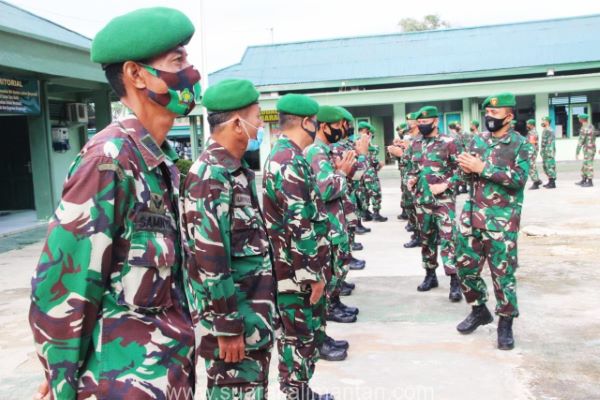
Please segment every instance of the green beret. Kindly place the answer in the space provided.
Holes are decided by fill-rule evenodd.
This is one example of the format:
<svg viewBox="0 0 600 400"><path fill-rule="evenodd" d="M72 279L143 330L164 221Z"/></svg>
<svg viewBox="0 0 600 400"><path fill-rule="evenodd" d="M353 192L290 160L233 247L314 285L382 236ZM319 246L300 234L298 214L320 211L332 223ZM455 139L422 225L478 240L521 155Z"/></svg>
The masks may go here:
<svg viewBox="0 0 600 400"><path fill-rule="evenodd" d="M526 123L531 125L535 125L535 120L533 119L528 119L526 122Z"/></svg>
<svg viewBox="0 0 600 400"><path fill-rule="evenodd" d="M419 114L418 111L416 112L408 113L406 116L407 121L410 120L416 120Z"/></svg>
<svg viewBox="0 0 600 400"><path fill-rule="evenodd" d="M480 122L477 120L473 120L472 119L471 124L477 127L481 126L480 125Z"/></svg>
<svg viewBox="0 0 600 400"><path fill-rule="evenodd" d="M316 115L319 111L319 106L318 102L306 95L290 93L283 96L279 99L276 105L277 112L304 117Z"/></svg>
<svg viewBox="0 0 600 400"><path fill-rule="evenodd" d="M369 129L370 125L368 122L362 121L358 124L358 130L367 129Z"/></svg>
<svg viewBox="0 0 600 400"><path fill-rule="evenodd" d="M578 119L584 120L588 120L589 118L588 114L584 113L580 114L578 114Z"/></svg>
<svg viewBox="0 0 600 400"><path fill-rule="evenodd" d="M403 122L404 123L400 123L397 128L398 129L402 130L406 130L408 127L407 123Z"/></svg>
<svg viewBox="0 0 600 400"><path fill-rule="evenodd" d="M343 115L343 119L344 119L349 122L353 122L354 120L354 118L352 114L346 109L344 107L338 106L338 107L341 111Z"/></svg>
<svg viewBox="0 0 600 400"><path fill-rule="evenodd" d="M161 54L167 51L188 43L194 33L195 29L190 19L180 11L171 8L159 7L141 9L122 15L113 19L101 30L95 36L91 45L91 60L96 63L109 64L127 61L134 61L145 60Z"/></svg>
<svg viewBox="0 0 600 400"><path fill-rule="evenodd" d="M495 108L512 107L516 107L516 99L513 93L505 92L507 93L502 93L491 96L485 99L482 105L482 108Z"/></svg>
<svg viewBox="0 0 600 400"><path fill-rule="evenodd" d="M371 133L375 133L376 132L375 128L371 125L369 123L369 128L368 128Z"/></svg>
<svg viewBox="0 0 600 400"><path fill-rule="evenodd" d="M546 121L550 122L551 120L549 116L546 116L542 117L543 122L544 121Z"/></svg>
<svg viewBox="0 0 600 400"><path fill-rule="evenodd" d="M227 79L207 88L201 101L208 111L213 112L221 112L232 111L244 108L252 104L256 103L259 97L259 93L250 81L241 79Z"/></svg>
<svg viewBox="0 0 600 400"><path fill-rule="evenodd" d="M417 112L417 116L416 119L418 119L437 118L439 114L438 115L438 111L437 107L433 106L424 106Z"/></svg>
<svg viewBox="0 0 600 400"><path fill-rule="evenodd" d="M335 123L340 121L344 119L343 113L341 111L339 107L323 105L319 107L317 115L317 121L327 123Z"/></svg>

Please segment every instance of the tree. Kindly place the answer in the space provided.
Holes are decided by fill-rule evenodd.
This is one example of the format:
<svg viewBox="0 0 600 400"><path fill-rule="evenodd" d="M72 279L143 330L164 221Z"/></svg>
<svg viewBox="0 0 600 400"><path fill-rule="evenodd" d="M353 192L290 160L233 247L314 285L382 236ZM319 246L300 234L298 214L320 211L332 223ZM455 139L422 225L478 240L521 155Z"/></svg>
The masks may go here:
<svg viewBox="0 0 600 400"><path fill-rule="evenodd" d="M440 19L439 15L433 14L431 15L427 15L422 18L424 19L420 21L413 18L404 18L400 20L399 25L403 33L404 32L413 32L420 31L433 30L451 27L450 23L446 21Z"/></svg>

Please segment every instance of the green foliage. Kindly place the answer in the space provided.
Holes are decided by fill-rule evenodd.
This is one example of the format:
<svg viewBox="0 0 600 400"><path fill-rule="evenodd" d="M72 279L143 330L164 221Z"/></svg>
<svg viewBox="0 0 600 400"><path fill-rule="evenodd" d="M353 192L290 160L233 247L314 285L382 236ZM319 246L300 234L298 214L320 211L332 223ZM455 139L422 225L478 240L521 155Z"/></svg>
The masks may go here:
<svg viewBox="0 0 600 400"><path fill-rule="evenodd" d="M433 14L431 15L427 15L422 18L424 19L420 21L413 18L405 18L401 19L398 25L401 27L402 32L413 32L420 31L433 30L451 27L450 23L446 21L441 20L440 15Z"/></svg>

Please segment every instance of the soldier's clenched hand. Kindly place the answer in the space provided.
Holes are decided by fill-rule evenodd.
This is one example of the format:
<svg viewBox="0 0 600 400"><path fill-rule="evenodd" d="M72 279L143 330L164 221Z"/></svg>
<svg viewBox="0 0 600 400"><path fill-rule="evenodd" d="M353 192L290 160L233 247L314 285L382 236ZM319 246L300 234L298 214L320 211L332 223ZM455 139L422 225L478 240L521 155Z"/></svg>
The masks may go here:
<svg viewBox="0 0 600 400"><path fill-rule="evenodd" d="M417 181L417 178L415 177L411 178L407 181L407 186L409 190L412 190Z"/></svg>
<svg viewBox="0 0 600 400"><path fill-rule="evenodd" d="M323 295L325 286L325 284L324 280L320 280L322 281L311 283L311 290L310 303L313 305L317 303Z"/></svg>
<svg viewBox="0 0 600 400"><path fill-rule="evenodd" d="M467 173L474 173L481 174L484 168L484 164L482 160L470 154L466 153L462 153L458 156L458 160L460 168Z"/></svg>
<svg viewBox="0 0 600 400"><path fill-rule="evenodd" d="M387 149L389 154L396 157L401 157L404 152L402 148L398 145L391 145L393 146L388 146Z"/></svg>
<svg viewBox="0 0 600 400"><path fill-rule="evenodd" d="M217 337L219 349L219 357L226 362L230 363L234 363L239 362L243 360L245 356L245 346L244 339L243 335L239 335L235 336L221 336Z"/></svg>

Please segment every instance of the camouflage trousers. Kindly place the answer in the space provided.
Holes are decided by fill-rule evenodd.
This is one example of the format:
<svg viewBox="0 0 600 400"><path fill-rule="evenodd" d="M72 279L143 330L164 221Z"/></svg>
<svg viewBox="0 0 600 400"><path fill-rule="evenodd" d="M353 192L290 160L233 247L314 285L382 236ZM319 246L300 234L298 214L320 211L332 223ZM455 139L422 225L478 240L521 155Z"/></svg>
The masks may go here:
<svg viewBox="0 0 600 400"><path fill-rule="evenodd" d="M593 179L594 171L594 159L596 151L596 147L591 147L589 148L585 148L583 152L583 161L581 173L582 177L590 179Z"/></svg>
<svg viewBox="0 0 600 400"><path fill-rule="evenodd" d="M532 181L532 182L536 182L540 181L539 175L536 163L538 153L536 150L533 155L531 157L529 163L530 168L529 172L529 176Z"/></svg>
<svg viewBox="0 0 600 400"><path fill-rule="evenodd" d="M368 199L367 192L365 187L364 180L361 180L356 183L353 191L354 191L356 198L356 211L358 219L364 219L368 205Z"/></svg>
<svg viewBox="0 0 600 400"><path fill-rule="evenodd" d="M543 168L544 172L549 179L556 179L557 174L556 173L556 161L554 157L543 157Z"/></svg>
<svg viewBox="0 0 600 400"><path fill-rule="evenodd" d="M376 175L365 180L365 188L367 199L366 209L368 210L371 205L374 213L378 213L381 209L382 196L381 189L381 185L379 177Z"/></svg>
<svg viewBox="0 0 600 400"><path fill-rule="evenodd" d="M344 241L340 243L331 245L331 263L333 270L332 278L328 282L326 290L328 299L334 299L339 297L343 282L344 282L349 271L349 263L351 256L350 246L349 241Z"/></svg>
<svg viewBox="0 0 600 400"><path fill-rule="evenodd" d="M468 303L473 303L477 305L485 304L488 299L487 287L481 276L483 266L486 259L490 268L497 302L496 309L496 314L507 317L515 317L519 316L517 301L515 272L518 266L517 255L517 242L518 232L497 232L478 229L473 229L472 234L459 233L457 243L457 266L463 292Z"/></svg>
<svg viewBox="0 0 600 400"><path fill-rule="evenodd" d="M206 398L209 400L221 400L225 399L238 400L263 400L267 398L268 380L269 367L271 356L271 350L261 350L257 351L247 352L245 358L241 362L235 363L228 363L222 360L205 359L206 368L208 379Z"/></svg>
<svg viewBox="0 0 600 400"><path fill-rule="evenodd" d="M422 242L422 264L425 269L436 269L438 266L438 240L441 250L441 255L445 273L447 275L451 275L456 273L455 259L455 239L456 235L455 214L455 202L441 202L440 204L422 205L416 205L416 214Z"/></svg>
<svg viewBox="0 0 600 400"><path fill-rule="evenodd" d="M310 305L310 293L278 293L277 300L282 325L282 329L277 341L279 356L278 364L280 388L288 386L298 387L303 383L307 384L314 373L315 365L319 358L318 347L325 339L325 322L326 300L324 295L317 305Z"/></svg>

